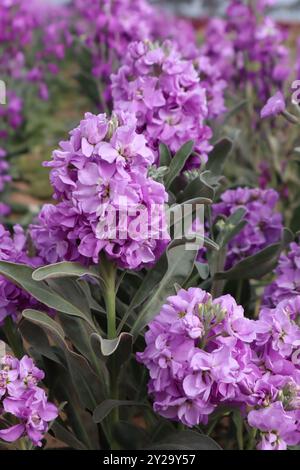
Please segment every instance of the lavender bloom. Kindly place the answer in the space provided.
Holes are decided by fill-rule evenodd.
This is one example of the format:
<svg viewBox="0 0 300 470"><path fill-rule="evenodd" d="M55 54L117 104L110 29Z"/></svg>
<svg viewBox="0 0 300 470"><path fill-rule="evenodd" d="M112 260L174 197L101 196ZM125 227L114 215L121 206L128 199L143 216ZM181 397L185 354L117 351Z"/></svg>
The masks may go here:
<svg viewBox="0 0 300 470"><path fill-rule="evenodd" d="M251 426L261 430L261 440L256 448L259 450L286 450L288 445L294 445L300 441L300 432L298 428L295 413L291 412L285 411L281 402L275 402L269 406L258 410L252 410L248 416L248 421Z"/></svg>
<svg viewBox="0 0 300 470"><path fill-rule="evenodd" d="M137 355L137 359L146 366L150 374L148 390L154 401L154 410L166 418L181 422L189 427L208 422L209 415L220 406L233 404L244 412L247 404L248 412L248 423L259 430L257 449L272 450L286 449L288 445L300 445L300 370L299 363L300 329L298 325L300 314L300 296L290 301L283 301L274 309L263 309L260 313L258 321L245 318L243 310L229 294L213 300L208 293L198 288L191 288L187 290L181 289L176 295L169 297L158 314L150 324L145 336L146 344L145 350Z"/></svg>
<svg viewBox="0 0 300 470"><path fill-rule="evenodd" d="M0 194L4 190L6 183L10 181L11 177L7 174L9 167L8 163L5 160L6 152L2 149L0 147Z"/></svg>
<svg viewBox="0 0 300 470"><path fill-rule="evenodd" d="M0 387L1 415L9 421L13 416L15 424L10 427L0 428L0 439L9 442L14 442L24 436L30 439L34 446L41 446L43 438L48 429L48 423L58 417L58 408L52 403L48 402L46 392L37 385L44 377L44 372L36 367L32 359L25 355L20 361L10 356L4 356L0 361Z"/></svg>
<svg viewBox="0 0 300 470"><path fill-rule="evenodd" d="M73 130L69 141L61 143L61 149L54 152L52 162L45 164L52 167L50 179L54 190L54 197L59 201L56 206L45 205L40 215L39 225L31 227L31 235L40 254L50 263L59 259L76 260L86 263L98 263L100 252L104 253L121 267L129 269L137 269L154 264L163 252L169 241L165 219L164 206L168 197L163 185L156 182L147 175L149 169L154 160L154 155L147 146L144 136L136 133L136 121L133 115L121 113L115 115L109 120L104 114L94 115L87 113L77 128ZM110 221L110 216L115 214L116 218ZM141 222L141 210L145 216ZM140 224L140 230L133 229Z"/></svg>
<svg viewBox="0 0 300 470"><path fill-rule="evenodd" d="M17 320L21 312L26 308L35 307L39 304L25 292L2 276L0 276L0 325L2 325L6 317L10 316L15 321ZM37 258L30 258L27 253L26 238L22 228L19 226L15 226L13 236L1 225L0 226L0 260L24 264L28 264L36 267L41 264L41 260Z"/></svg>
<svg viewBox="0 0 300 470"><path fill-rule="evenodd" d="M283 45L287 34L269 17L262 15L263 9L267 6L266 2L253 2L249 6L238 0L232 0L227 11L227 16L225 20L213 20L208 24L205 43L203 47L203 53L209 56L222 73L222 77L230 83L235 92L237 88L245 91L250 85L255 92L260 103L265 103L275 90L283 90L285 81L290 76L289 55L289 49Z"/></svg>
<svg viewBox="0 0 300 470"><path fill-rule="evenodd" d="M286 106L283 94L280 91L270 98L269 99L266 104L261 111L261 117L263 118L276 116L282 113L286 108Z"/></svg>
<svg viewBox="0 0 300 470"><path fill-rule="evenodd" d="M191 288L187 290L181 289L176 296L169 297L159 313L149 325L149 329L145 335L146 345L145 351L137 354L137 358L148 368L150 373L149 392L154 399L154 410L164 417L181 422L190 427L207 422L209 416L219 404L247 400L248 391L262 375L255 362L256 354L251 349L250 345L256 338L256 322L244 317L243 307L237 305L234 299L228 295L212 300L210 294L198 288Z"/></svg>
<svg viewBox="0 0 300 470"><path fill-rule="evenodd" d="M149 144L153 150L157 151L159 142L164 142L174 154L186 141L191 139L195 141L195 150L199 156L189 164L198 167L207 160L207 155L212 148L209 142L213 131L205 124L208 117L208 107L206 90L202 85L198 73L191 60L184 60L173 43L167 40L161 45L147 41L130 43L123 66L119 70L117 74L112 76L112 93L116 109L131 111L137 116L138 130L145 135ZM200 58L198 67L202 65Z"/></svg>
<svg viewBox="0 0 300 470"><path fill-rule="evenodd" d="M275 272L275 279L270 285L266 287L264 295L264 304L270 307L274 307L281 301L285 299L291 299L300 294L300 245L294 242L290 244L289 249L286 254L282 254Z"/></svg>
<svg viewBox="0 0 300 470"><path fill-rule="evenodd" d="M300 313L300 295L290 300L285 300L279 303L274 309L264 308L260 312L257 329L257 337L253 346L262 366L266 371L262 380L257 383L252 397L254 407L248 414L248 423L260 431L260 439L257 448L263 450L284 450L289 445L299 445L300 439L300 428L299 424L300 408L300 363L299 359L300 333L299 323Z"/></svg>
<svg viewBox="0 0 300 470"><path fill-rule="evenodd" d="M272 189L267 189L263 190L258 188L253 189L247 188L239 188L225 191L221 196L221 201L212 206L212 212L214 224L223 217L228 217L236 212L239 208L243 208L246 212L244 218L248 224L229 242L225 268L228 269L243 259L256 253L270 245L279 241L281 237L283 227L281 214L275 210L279 197L278 193ZM205 250L201 249L199 253L199 261L203 260Z"/></svg>
<svg viewBox="0 0 300 470"><path fill-rule="evenodd" d="M145 0L100 0L96 2L92 0L73 0L72 10L75 16L75 25L77 33L88 49L92 56L92 68L91 73L102 81L105 87L103 93L105 101L110 102L111 98L109 83L110 74L117 70L124 57L124 53L132 41L140 41L146 38L150 40L165 39L174 39L185 55L189 55L194 52L196 41L195 33L189 22L178 20L161 9L152 6Z"/></svg>

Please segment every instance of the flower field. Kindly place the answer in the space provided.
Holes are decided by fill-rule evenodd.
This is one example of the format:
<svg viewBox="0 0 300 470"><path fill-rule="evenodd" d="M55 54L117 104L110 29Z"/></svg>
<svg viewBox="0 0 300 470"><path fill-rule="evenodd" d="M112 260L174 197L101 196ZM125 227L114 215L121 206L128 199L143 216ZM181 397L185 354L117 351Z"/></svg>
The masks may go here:
<svg viewBox="0 0 300 470"><path fill-rule="evenodd" d="M276 0L231 0L224 17L209 17L199 29L191 20L179 18L146 0L71 0L60 6L38 0L0 0L0 450L194 451L205 450L300 450L300 36L297 28L277 23L269 13Z"/></svg>

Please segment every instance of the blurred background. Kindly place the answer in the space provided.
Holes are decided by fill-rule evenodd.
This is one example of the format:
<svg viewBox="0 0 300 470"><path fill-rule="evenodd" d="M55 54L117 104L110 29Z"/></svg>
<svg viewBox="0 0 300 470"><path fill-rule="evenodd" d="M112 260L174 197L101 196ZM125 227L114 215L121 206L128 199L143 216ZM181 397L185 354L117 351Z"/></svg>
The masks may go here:
<svg viewBox="0 0 300 470"><path fill-rule="evenodd" d="M210 16L214 14L222 14L225 10L228 3L226 0L152 0L152 3L156 3L164 6L174 12L180 15L197 19L201 16ZM282 21L300 21L300 0L277 0L274 7L272 7L272 15L276 18ZM43 2L52 1L52 3L60 4L69 2L67 0L39 0Z"/></svg>

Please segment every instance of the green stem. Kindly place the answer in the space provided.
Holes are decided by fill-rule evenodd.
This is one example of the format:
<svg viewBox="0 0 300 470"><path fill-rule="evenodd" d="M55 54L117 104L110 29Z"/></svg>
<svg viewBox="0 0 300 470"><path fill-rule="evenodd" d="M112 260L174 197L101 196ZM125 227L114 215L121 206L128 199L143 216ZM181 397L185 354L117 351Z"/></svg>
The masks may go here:
<svg viewBox="0 0 300 470"><path fill-rule="evenodd" d="M249 437L248 441L247 450L253 450L255 445L256 439L257 429L255 428L251 428L251 430L249 432Z"/></svg>
<svg viewBox="0 0 300 470"><path fill-rule="evenodd" d="M105 303L107 316L107 338L111 340L117 338L116 311L116 272L117 272L115 264L111 262L104 257L102 257L100 261L100 265L99 267L102 280L103 291L103 295ZM111 398L117 400L119 397L118 380L119 370L115 355L112 355L110 360ZM114 427L119 421L119 411L117 406L112 412L110 420L111 424L110 431L110 442L112 450L118 450L119 448L118 444L115 440L113 434Z"/></svg>
<svg viewBox="0 0 300 470"><path fill-rule="evenodd" d="M100 273L103 280L103 294L106 307L107 319L107 335L108 339L112 339L116 338L116 268L115 264L102 257L100 263Z"/></svg>
<svg viewBox="0 0 300 470"><path fill-rule="evenodd" d="M237 287L236 297L235 297L238 304L240 304L241 299L242 295L243 287L243 281L241 278L238 282Z"/></svg>

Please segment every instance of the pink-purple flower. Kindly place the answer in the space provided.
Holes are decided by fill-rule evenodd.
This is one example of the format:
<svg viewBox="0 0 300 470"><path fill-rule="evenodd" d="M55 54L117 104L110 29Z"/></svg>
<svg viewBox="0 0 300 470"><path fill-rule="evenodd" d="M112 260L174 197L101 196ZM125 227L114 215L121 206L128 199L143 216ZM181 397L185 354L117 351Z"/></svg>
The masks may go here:
<svg viewBox="0 0 300 470"><path fill-rule="evenodd" d="M195 152L197 156L189 164L197 167L206 162L208 154L212 147L210 143L212 132L207 123L209 113L206 89L199 78L199 74L192 60L188 60L183 58L174 42L166 41L161 44L145 40L130 44L124 62L118 73L112 76L112 91L115 108L134 113L137 118L138 130L146 136L148 143L155 152L160 142L165 143L174 154L187 140L193 140L195 144ZM202 67L201 58L197 67Z"/></svg>
<svg viewBox="0 0 300 470"><path fill-rule="evenodd" d="M246 401L249 387L253 387L261 374L256 362L256 355L249 345L257 338L256 321L245 318L243 310L230 295L226 295L213 300L210 294L198 288L191 288L187 290L182 289L174 296L169 297L158 314L150 324L145 336L146 349L136 357L149 369L150 377L148 389L154 400L154 410L166 418L181 422L190 427L203 423L207 424L209 415L222 403Z"/></svg>
<svg viewBox="0 0 300 470"><path fill-rule="evenodd" d="M46 394L44 390L38 386L39 382L44 379L44 372L36 367L32 359L26 356L19 360L11 356L7 355L0 359L0 407L1 411L0 420L5 417L5 423L12 422L11 426L5 425L0 426L0 439L7 442L14 442L23 437L27 437L31 441L34 446L41 446L45 433L48 431L49 423L58 417L58 409L53 403L49 402Z"/></svg>
<svg viewBox="0 0 300 470"><path fill-rule="evenodd" d="M69 141L61 143L61 149L54 152L52 161L48 165L52 167L50 178L54 191L54 196L58 201L57 205L45 205L41 212L38 225L31 228L31 235L40 255L50 263L60 259L77 260L85 263L98 263L100 253L104 253L121 267L129 269L139 269L153 264L165 250L169 240L165 218L164 206L168 198L164 186L148 176L148 171L154 160L154 155L148 147L144 136L136 133L136 120L133 115L121 112L108 119L105 114L93 115L88 112L77 128L73 130Z"/></svg>
<svg viewBox="0 0 300 470"><path fill-rule="evenodd" d="M14 231L12 236L2 225L0 225L0 260L3 261L13 262L23 264L28 264L35 267L41 264L41 259L33 257L34 258L29 257L28 250L28 246L26 236L22 228L18 225L14 227ZM2 325L7 317L11 317L15 321L18 319L22 311L26 308L37 306L39 303L24 291L2 276L0 276L0 325Z"/></svg>
<svg viewBox="0 0 300 470"><path fill-rule="evenodd" d="M294 242L291 243L287 252L282 254L279 260L277 268L275 270L275 277L272 283L266 287L263 299L264 304L271 307L275 307L280 301L287 299L291 299L300 295L300 247L298 243Z"/></svg>
<svg viewBox="0 0 300 470"><path fill-rule="evenodd" d="M286 108L285 100L283 95L282 92L278 91L277 93L270 98L268 100L266 104L261 111L261 117L263 118L276 116L282 113Z"/></svg>

